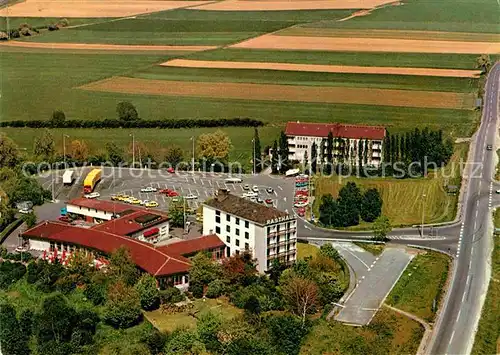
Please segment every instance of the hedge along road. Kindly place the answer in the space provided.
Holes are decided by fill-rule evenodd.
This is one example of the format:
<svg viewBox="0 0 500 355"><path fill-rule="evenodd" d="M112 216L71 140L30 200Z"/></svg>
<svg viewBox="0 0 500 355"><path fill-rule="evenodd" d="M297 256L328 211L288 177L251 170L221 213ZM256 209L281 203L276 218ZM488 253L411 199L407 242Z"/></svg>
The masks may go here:
<svg viewBox="0 0 500 355"><path fill-rule="evenodd" d="M216 98L250 100L306 102L317 103L334 103L357 104L408 107L445 108L450 109L473 109L474 95L470 94L423 91L416 91L338 87L317 87L282 85L263 85L259 84L188 82L142 79L122 77L114 77L80 86L79 89L94 91L132 94Z"/></svg>

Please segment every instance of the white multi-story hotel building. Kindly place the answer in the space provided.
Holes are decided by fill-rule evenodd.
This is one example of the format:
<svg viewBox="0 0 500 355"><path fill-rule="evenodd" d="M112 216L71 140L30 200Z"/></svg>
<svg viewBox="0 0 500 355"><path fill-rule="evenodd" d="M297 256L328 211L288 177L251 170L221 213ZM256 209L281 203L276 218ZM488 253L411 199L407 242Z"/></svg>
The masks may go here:
<svg viewBox="0 0 500 355"><path fill-rule="evenodd" d="M383 141L386 134L385 127L375 126L347 125L336 123L331 124L313 123L287 122L285 133L288 139L289 154L289 159L303 163L306 151L309 162L311 157L311 149L314 142L316 143L318 160L321 156L320 149L322 141L328 137L329 132L333 132L334 142L333 156L335 161L338 161L341 155L346 164L358 164L359 158L359 142L362 141L363 147L362 155L367 152L366 165L379 166L382 160ZM367 148L364 147L366 141L368 144Z"/></svg>
<svg viewBox="0 0 500 355"><path fill-rule="evenodd" d="M203 233L216 234L226 245L226 252L228 256L246 249L251 250L258 263L258 271L262 273L268 270L272 265L272 261L277 258L284 264L292 264L296 258L297 222L295 217L273 207L268 207L231 194L226 190L219 190L215 197L203 204Z"/></svg>

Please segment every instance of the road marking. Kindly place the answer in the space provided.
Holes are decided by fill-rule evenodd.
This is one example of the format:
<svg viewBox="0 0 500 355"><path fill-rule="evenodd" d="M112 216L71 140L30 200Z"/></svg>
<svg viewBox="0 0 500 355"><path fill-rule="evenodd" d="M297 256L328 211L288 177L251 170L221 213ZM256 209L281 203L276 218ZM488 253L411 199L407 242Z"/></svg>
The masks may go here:
<svg viewBox="0 0 500 355"><path fill-rule="evenodd" d="M283 189L279 184L278 187L282 192L283 190Z"/></svg>

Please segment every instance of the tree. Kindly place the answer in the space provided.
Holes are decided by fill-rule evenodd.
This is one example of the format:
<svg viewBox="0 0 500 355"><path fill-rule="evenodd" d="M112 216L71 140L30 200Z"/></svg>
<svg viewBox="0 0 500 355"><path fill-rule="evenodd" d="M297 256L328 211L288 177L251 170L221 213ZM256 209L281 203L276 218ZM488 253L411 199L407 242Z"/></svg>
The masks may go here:
<svg viewBox="0 0 500 355"><path fill-rule="evenodd" d="M124 121L135 121L139 119L138 113L136 109L133 104L127 101L123 101L123 102L118 103L116 111L117 113L118 119Z"/></svg>
<svg viewBox="0 0 500 355"><path fill-rule="evenodd" d="M128 286L121 281L118 281L109 287L107 294L107 299L105 304L104 317L104 321L115 328L128 328L138 323L142 318L140 298L138 292L132 287Z"/></svg>
<svg viewBox="0 0 500 355"><path fill-rule="evenodd" d="M52 112L51 121L52 122L54 127L58 128L62 126L66 119L65 113L61 110L56 110Z"/></svg>
<svg viewBox="0 0 500 355"><path fill-rule="evenodd" d="M327 163L332 164L333 162L333 154L334 144L333 133L330 131L329 131L326 142L326 157Z"/></svg>
<svg viewBox="0 0 500 355"><path fill-rule="evenodd" d="M380 216L382 209L382 204L383 202L379 192L376 188L370 188L363 194L360 211L360 216L364 221L369 222L373 222L376 218Z"/></svg>
<svg viewBox="0 0 500 355"><path fill-rule="evenodd" d="M319 220L322 224L326 226L330 226L337 225L338 213L338 205L337 203L331 194L326 194L321 197L321 202L319 210Z"/></svg>
<svg viewBox="0 0 500 355"><path fill-rule="evenodd" d="M168 339L164 349L165 354L174 355L197 355L206 354L206 350L204 344L200 341L197 331L178 328L172 332Z"/></svg>
<svg viewBox="0 0 500 355"><path fill-rule="evenodd" d="M304 152L303 160L304 162L303 167L304 165L304 170L302 171L306 171L306 172L310 170L309 164L308 153L306 149Z"/></svg>
<svg viewBox="0 0 500 355"><path fill-rule="evenodd" d="M262 160L261 162L262 154L262 150L260 141L259 134L257 127L255 127L254 130L254 134L253 153L253 162L255 169L257 173L261 172L262 168Z"/></svg>
<svg viewBox="0 0 500 355"><path fill-rule="evenodd" d="M34 148L33 152L35 156L41 159L50 161L54 157L55 151L55 146L54 139L50 131L46 129L42 134L35 139L34 144Z"/></svg>
<svg viewBox="0 0 500 355"><path fill-rule="evenodd" d="M280 315L276 316L270 316L267 321L267 326L274 349L274 354L298 355L302 340L308 334L308 328L301 320L294 316L290 315Z"/></svg>
<svg viewBox="0 0 500 355"><path fill-rule="evenodd" d="M203 293L203 288L213 281L220 278L222 274L220 265L204 252L200 252L193 257L191 261L191 267L189 273L189 286L190 290L194 293L192 288L199 290L201 287L201 293Z"/></svg>
<svg viewBox="0 0 500 355"><path fill-rule="evenodd" d="M331 243L326 243L320 246L320 254L325 256L331 259L336 261L340 260L340 257L338 251L333 247Z"/></svg>
<svg viewBox="0 0 500 355"><path fill-rule="evenodd" d="M87 160L89 151L88 147L85 141L83 140L73 140L71 143L71 157L75 160L81 162L83 162Z"/></svg>
<svg viewBox="0 0 500 355"><path fill-rule="evenodd" d="M114 143L106 143L105 148L106 146L107 156L108 160L114 165L112 166L118 166L122 161L123 163L123 150L120 148Z"/></svg>
<svg viewBox="0 0 500 355"><path fill-rule="evenodd" d="M23 215L23 219L29 229L35 226L37 221L37 219L36 215L32 212L33 213L30 213Z"/></svg>
<svg viewBox="0 0 500 355"><path fill-rule="evenodd" d="M136 266L134 262L132 261L129 250L124 246L119 247L119 248L112 252L110 259L109 268L110 276L118 281L122 281L125 285L130 286L134 285L137 280L138 276L138 271Z"/></svg>
<svg viewBox="0 0 500 355"><path fill-rule="evenodd" d="M197 140L197 154L199 158L206 159L210 162L218 161L223 162L227 161L231 147L231 141L226 133L221 130L218 130L213 133L208 133L200 135Z"/></svg>
<svg viewBox="0 0 500 355"><path fill-rule="evenodd" d="M283 272L286 268L286 265L282 264L279 260L280 259L276 258L272 260L271 268L267 271L267 272L271 281L272 280L276 286L277 285L278 285L279 280Z"/></svg>
<svg viewBox="0 0 500 355"><path fill-rule="evenodd" d="M29 335L22 332L19 322L16 317L16 313L13 307L9 304L0 304L0 347L3 355L27 355L31 353L28 345Z"/></svg>
<svg viewBox="0 0 500 355"><path fill-rule="evenodd" d="M198 337L204 344L207 350L214 353L218 353L220 348L221 348L221 344L218 339L218 332L221 328L222 322L219 316L212 313L211 311L200 316L197 322L197 331Z"/></svg>
<svg viewBox="0 0 500 355"><path fill-rule="evenodd" d="M280 134L278 142L279 154L279 159L278 163L279 169L281 173L285 173L291 167L291 163L289 159L289 154L288 139L284 131L281 131Z"/></svg>
<svg viewBox="0 0 500 355"><path fill-rule="evenodd" d="M250 295L246 301L245 300L244 307L245 313L249 316L256 316L260 315L261 311L261 305L259 299L254 295Z"/></svg>
<svg viewBox="0 0 500 355"><path fill-rule="evenodd" d="M311 147L311 175L314 175L317 171L317 162L318 158L317 153L317 146L315 142L314 141Z"/></svg>
<svg viewBox="0 0 500 355"><path fill-rule="evenodd" d="M271 169L273 174L277 174L278 172L278 164L279 158L278 145L276 140L274 140L272 149L271 164Z"/></svg>
<svg viewBox="0 0 500 355"><path fill-rule="evenodd" d="M139 295L141 307L145 310L148 311L154 310L158 308L160 304L160 297L157 285L156 279L152 276L146 273L144 273L139 279L135 287Z"/></svg>
<svg viewBox="0 0 500 355"><path fill-rule="evenodd" d="M20 333L27 337L29 339L31 336L33 332L34 313L30 310L26 309L21 312L21 313L19 317L19 327Z"/></svg>
<svg viewBox="0 0 500 355"><path fill-rule="evenodd" d="M290 277L281 287L281 291L285 300L293 313L302 318L302 326L305 325L307 314L314 310L317 304L318 288L314 281L300 277Z"/></svg>
<svg viewBox="0 0 500 355"><path fill-rule="evenodd" d="M388 217L382 215L378 217L375 221L373 226L374 240L383 241L387 240L387 235L391 232L392 228L390 221Z"/></svg>
<svg viewBox="0 0 500 355"><path fill-rule="evenodd" d="M491 60L490 56L486 54L483 54L476 58L476 67L480 69L482 69L481 70L483 74L488 72L488 71L491 66Z"/></svg>
<svg viewBox="0 0 500 355"><path fill-rule="evenodd" d="M230 257L223 260L222 265L222 273L224 277L228 284L234 285L238 284L239 285L247 286L255 281L257 273L256 264L256 259L254 259L250 251L245 250L242 253L233 255Z"/></svg>
<svg viewBox="0 0 500 355"><path fill-rule="evenodd" d="M362 198L360 190L354 182L348 182L339 192L339 196L337 200L338 208L338 217L334 221L334 226L339 227L344 227L351 226L359 224L359 211L361 203Z"/></svg>
<svg viewBox="0 0 500 355"><path fill-rule="evenodd" d="M70 342L72 333L77 320L76 316L76 312L68 303L63 295L59 294L55 294L44 299L39 313L37 313L36 318L35 332L37 337L37 342L39 347L43 347L43 343L51 342L52 341L58 344Z"/></svg>
<svg viewBox="0 0 500 355"><path fill-rule="evenodd" d="M180 198L180 200L176 202L172 202L169 206L169 210L168 212L170 225L174 227L184 227L184 204L187 202L182 198Z"/></svg>
<svg viewBox="0 0 500 355"><path fill-rule="evenodd" d="M176 145L172 145L167 148L167 149L165 157L166 162L172 167L176 168L183 160L184 156L184 152L182 148L180 146Z"/></svg>
<svg viewBox="0 0 500 355"><path fill-rule="evenodd" d="M12 140L3 133L0 133L0 166L5 167L15 167L19 163L20 159L18 147Z"/></svg>

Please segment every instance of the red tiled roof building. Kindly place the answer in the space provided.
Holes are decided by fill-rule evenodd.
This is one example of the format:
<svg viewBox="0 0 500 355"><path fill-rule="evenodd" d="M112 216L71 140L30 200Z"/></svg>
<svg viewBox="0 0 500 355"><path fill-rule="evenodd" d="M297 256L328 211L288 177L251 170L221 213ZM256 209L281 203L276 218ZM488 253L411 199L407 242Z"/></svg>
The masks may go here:
<svg viewBox="0 0 500 355"><path fill-rule="evenodd" d="M334 138L334 146L333 153L335 161L341 158L345 163L357 165L359 161L359 154L361 153L363 161L368 165L379 166L382 159L382 147L386 132L385 128L380 126L351 125L336 123L312 123L288 122L286 126L285 133L288 139L289 149L290 154L288 159L303 162L306 152L309 160L311 156L311 150L313 143L316 143L317 151L317 157L320 157L320 146L322 141L326 139L331 131Z"/></svg>

